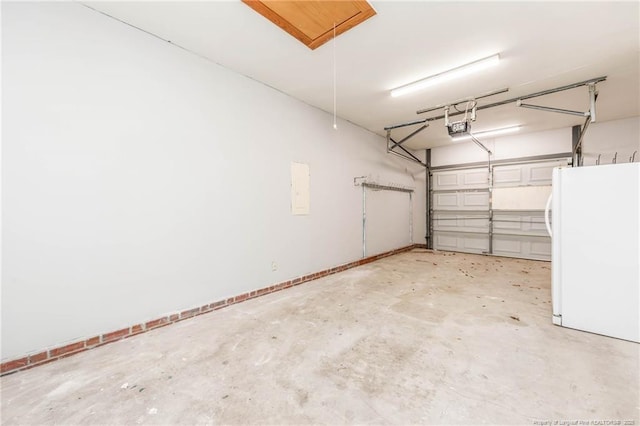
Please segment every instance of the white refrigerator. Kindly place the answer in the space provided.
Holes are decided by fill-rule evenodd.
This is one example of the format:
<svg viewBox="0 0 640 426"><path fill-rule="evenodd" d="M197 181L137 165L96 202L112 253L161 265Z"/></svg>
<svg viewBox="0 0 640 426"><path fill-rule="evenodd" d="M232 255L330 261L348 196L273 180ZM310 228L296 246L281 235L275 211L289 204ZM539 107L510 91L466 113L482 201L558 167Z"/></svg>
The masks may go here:
<svg viewBox="0 0 640 426"><path fill-rule="evenodd" d="M555 168L553 174L551 206L552 262L552 290L553 324L636 342L640 342L640 163L619 164L572 168Z"/></svg>

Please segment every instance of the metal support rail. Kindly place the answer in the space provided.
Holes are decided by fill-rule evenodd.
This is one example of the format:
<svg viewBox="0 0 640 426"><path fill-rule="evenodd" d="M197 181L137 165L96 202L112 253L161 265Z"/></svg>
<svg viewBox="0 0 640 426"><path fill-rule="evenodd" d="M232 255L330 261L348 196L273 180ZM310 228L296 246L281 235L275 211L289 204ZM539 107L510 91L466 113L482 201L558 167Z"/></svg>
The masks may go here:
<svg viewBox="0 0 640 426"><path fill-rule="evenodd" d="M412 245L413 243L413 201L412 199L413 191L409 192L409 240Z"/></svg>
<svg viewBox="0 0 640 426"><path fill-rule="evenodd" d="M491 160L491 152L487 150L488 154L488 188L489 194L488 205L489 225L488 223L489 231L489 239L488 254L493 254L493 233L494 229L493 214L493 175L494 169Z"/></svg>
<svg viewBox="0 0 640 426"><path fill-rule="evenodd" d="M528 99L530 99L547 95L580 87L595 84L606 80L607 76L605 76L595 78L568 85L533 93L528 95L511 98L506 100L500 101L485 105L479 106L476 108L479 110L491 108ZM444 118L444 115L437 117L433 117L427 120L432 121ZM465 112L450 113L449 116L461 115Z"/></svg>
<svg viewBox="0 0 640 426"><path fill-rule="evenodd" d="M584 117L589 117L589 112L576 111L558 108L543 106L530 104L526 104L519 101L515 104L519 107L530 109L539 110L549 112L563 113L566 114L579 116Z"/></svg>
<svg viewBox="0 0 640 426"><path fill-rule="evenodd" d="M398 187L367 182L362 182L361 185L368 188L382 190L399 191L397 192L413 193L415 189L408 188Z"/></svg>
<svg viewBox="0 0 640 426"><path fill-rule="evenodd" d="M391 137L391 131L387 129L386 141L387 139L387 153L395 155L410 161L415 162L427 168L427 164L423 162L417 157L409 151L402 146L403 143L423 130L428 127L428 125L424 125L407 136L401 140L397 142ZM394 151L396 147L402 150L404 154Z"/></svg>
<svg viewBox="0 0 640 426"><path fill-rule="evenodd" d="M544 234L537 234L529 233L531 234L521 233L507 233L502 232L498 233L494 233L494 236L498 235L499 236L510 236L527 237L548 238L549 238L549 236ZM542 231L545 232L547 231Z"/></svg>
<svg viewBox="0 0 640 426"><path fill-rule="evenodd" d="M488 192L489 188L488 187L486 188L480 188L460 189L440 190L433 190L434 193L439 193L437 194L446 193L464 193L471 192L475 193L480 192Z"/></svg>
<svg viewBox="0 0 640 426"><path fill-rule="evenodd" d="M569 152L554 154L515 158L513 159L497 160L493 161L494 166L516 164L531 163L542 162L552 160L556 160L571 159L573 153ZM478 168L486 166L486 162L476 162L472 163L465 163L431 167L432 172L433 171L460 170Z"/></svg>
<svg viewBox="0 0 640 426"><path fill-rule="evenodd" d="M493 234L493 236L513 236L530 237L545 238L549 238L548 235L529 233L531 234L521 233L506 233L498 232ZM434 232L438 233L461 234L481 235L487 237L489 236L487 232L473 231L468 231L446 230L437 230Z"/></svg>
<svg viewBox="0 0 640 426"><path fill-rule="evenodd" d="M485 220L489 218L488 216L468 216L466 217L451 217L437 218L439 217L434 218L434 221L447 221L452 220L450 221L457 220Z"/></svg>
<svg viewBox="0 0 640 426"><path fill-rule="evenodd" d="M463 98L446 105L444 104L439 105L430 108L419 110L415 113L420 114L435 111L443 108L447 106L453 106L454 108L458 105L468 102L477 100L492 96L499 94L508 92L510 90L507 88L501 89L479 95L479 96ZM448 114L451 116L452 114Z"/></svg>
<svg viewBox="0 0 640 426"><path fill-rule="evenodd" d="M606 75L596 78L529 94L475 107L474 111L491 108L515 102L518 107L582 116L586 117L585 123L581 128L577 140L574 139L571 156L572 160L571 164L575 167L581 165L581 144L590 123L595 122L596 116L595 106L598 94L596 90L596 84L606 80ZM445 114L427 118L385 127L387 143L387 152L427 167L429 166L401 145L427 128L430 122L456 116L467 113L462 111L449 113L449 106L444 106ZM589 111L583 112L523 103L523 100L535 98L584 86L589 86ZM391 137L391 130L414 125L421 124L423 125L398 142ZM488 153L491 158L492 152L469 131L472 141ZM509 88L491 92L477 98L482 98L506 92ZM416 111L417 115L434 111L442 107L434 107ZM488 172L492 173L491 161L489 157ZM402 153L393 150L397 147L404 152ZM465 101L458 101L452 104L456 105ZM489 254L492 248L490 243ZM490 187L489 192L493 192Z"/></svg>
<svg viewBox="0 0 640 426"><path fill-rule="evenodd" d="M501 101L479 106L477 106L477 110L481 110L518 102L524 100L542 96L589 85L594 85L599 82L605 81L607 77L603 76L572 84L558 87L538 92L523 96L516 97ZM398 124L385 127L384 130L390 130L407 126L444 119L445 115L440 115L420 120L416 120L406 123ZM449 114L449 117L451 117L463 114L465 112L454 112ZM419 110L415 113L419 114L434 110L432 109L426 109L422 110Z"/></svg>
<svg viewBox="0 0 640 426"><path fill-rule="evenodd" d="M488 216L484 217L473 217L460 217L438 218L434 218L434 221L444 221L465 220L486 220L490 218ZM540 224L544 224L545 222L544 220L536 221L526 221L518 220L498 219L494 218L493 221L503 223L517 223Z"/></svg>
<svg viewBox="0 0 640 426"><path fill-rule="evenodd" d="M432 238L433 230L432 215L433 217L432 204L432 180L433 176L431 170L431 149L426 149L425 153L426 171L426 183L425 188L426 192L425 196L426 200L425 205L426 232L425 239L427 249L433 249L433 243Z"/></svg>
<svg viewBox="0 0 640 426"><path fill-rule="evenodd" d="M443 233L447 233L466 234L479 235L488 236L487 232L473 231L464 231L446 230L435 230L434 232L438 233L438 232Z"/></svg>
<svg viewBox="0 0 640 426"><path fill-rule="evenodd" d="M467 214L472 215L479 214L483 214L487 213L487 210L478 210L467 209L463 210L431 210L435 213L444 213L457 214L455 213L462 214Z"/></svg>
<svg viewBox="0 0 640 426"><path fill-rule="evenodd" d="M362 217L362 247L363 253L362 257L365 258L366 256L366 189L365 185L362 185L362 212L363 210Z"/></svg>

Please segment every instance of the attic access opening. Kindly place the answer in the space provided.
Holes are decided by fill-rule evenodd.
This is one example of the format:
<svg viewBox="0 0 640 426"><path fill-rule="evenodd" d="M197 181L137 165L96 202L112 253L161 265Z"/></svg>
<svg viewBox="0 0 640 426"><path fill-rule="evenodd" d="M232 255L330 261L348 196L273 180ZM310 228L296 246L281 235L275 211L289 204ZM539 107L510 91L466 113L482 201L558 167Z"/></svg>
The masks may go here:
<svg viewBox="0 0 640 426"><path fill-rule="evenodd" d="M365 0L337 1L322 1L316 0L294 1L262 0L241 0L247 5L313 50L332 39L335 25L335 35L338 36L376 14L375 10Z"/></svg>

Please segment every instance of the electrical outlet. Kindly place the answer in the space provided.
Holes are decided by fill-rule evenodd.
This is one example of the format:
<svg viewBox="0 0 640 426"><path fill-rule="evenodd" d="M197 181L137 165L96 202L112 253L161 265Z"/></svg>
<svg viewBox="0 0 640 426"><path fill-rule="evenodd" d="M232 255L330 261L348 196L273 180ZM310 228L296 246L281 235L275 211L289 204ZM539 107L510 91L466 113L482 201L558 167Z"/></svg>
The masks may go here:
<svg viewBox="0 0 640 426"><path fill-rule="evenodd" d="M278 267L277 263L274 260L271 264L271 268L273 272L277 271Z"/></svg>

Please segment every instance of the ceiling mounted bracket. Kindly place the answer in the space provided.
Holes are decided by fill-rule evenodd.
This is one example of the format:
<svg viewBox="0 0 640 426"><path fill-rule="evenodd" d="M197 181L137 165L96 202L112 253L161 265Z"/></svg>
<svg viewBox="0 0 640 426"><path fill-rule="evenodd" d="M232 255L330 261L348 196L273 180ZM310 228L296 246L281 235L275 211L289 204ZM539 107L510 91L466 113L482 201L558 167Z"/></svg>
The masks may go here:
<svg viewBox="0 0 640 426"><path fill-rule="evenodd" d="M526 108L550 112L560 113L579 116L585 117L589 117L590 122L595 122L595 116L596 118L595 109L597 96L596 85L596 81L588 83L589 97L589 110L584 112L564 109L539 105L527 104L523 103L521 98L516 101L516 106Z"/></svg>
<svg viewBox="0 0 640 426"><path fill-rule="evenodd" d="M416 114L421 114L434 111L439 110L447 106L451 107L452 105L454 108L457 106L467 102L474 101L499 94L505 93L509 91L508 87L502 89L496 90L473 97L469 97L457 100L448 104L442 104L434 107L428 108L423 109L416 111Z"/></svg>
<svg viewBox="0 0 640 426"><path fill-rule="evenodd" d="M550 112L560 113L579 116L586 117L590 115L589 111L585 112L569 110L564 109L545 106L529 104L522 103L521 100L517 100L516 106L524 108L532 109Z"/></svg>
<svg viewBox="0 0 640 426"><path fill-rule="evenodd" d="M468 134L471 138L472 141L481 148L486 151L489 156L492 156L493 154L491 150L490 150L483 144L470 132Z"/></svg>
<svg viewBox="0 0 640 426"><path fill-rule="evenodd" d="M581 145L583 141L585 135L590 123L595 122L596 116L596 102L598 97L598 93L596 89L596 83L595 82L588 84L589 92L590 110L586 114L586 118L584 123L580 129L580 132L576 143L572 151L574 161L574 165L578 166L581 165L582 149Z"/></svg>
<svg viewBox="0 0 640 426"><path fill-rule="evenodd" d="M385 128L386 132L387 146L387 153L396 155L410 161L415 162L427 168L427 164L421 160L401 145L428 127L428 124L423 124L423 125L399 141L395 141L391 136L391 130L396 127ZM416 124L425 123L422 121L418 121L411 124ZM394 150L398 148L405 153L401 153Z"/></svg>

